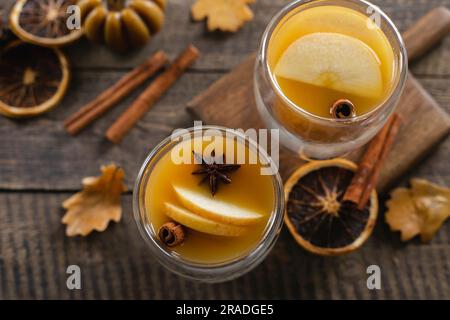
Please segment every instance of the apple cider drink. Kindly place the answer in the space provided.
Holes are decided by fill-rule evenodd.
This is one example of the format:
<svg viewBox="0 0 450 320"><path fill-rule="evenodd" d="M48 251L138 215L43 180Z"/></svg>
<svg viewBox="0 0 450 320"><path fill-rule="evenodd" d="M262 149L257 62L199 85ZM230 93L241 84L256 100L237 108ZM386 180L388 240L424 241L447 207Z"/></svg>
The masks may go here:
<svg viewBox="0 0 450 320"><path fill-rule="evenodd" d="M342 99L348 100L353 104L355 116L362 115L371 111L388 95L392 85L393 78L394 56L392 47L383 32L370 20L364 15L352 9L329 5L331 6L315 7L297 14L285 23L281 23L269 45L269 64L278 84L285 95L296 104L309 112L322 117L329 118L335 117L332 107L334 103Z"/></svg>
<svg viewBox="0 0 450 320"><path fill-rule="evenodd" d="M204 277L183 268L190 265L205 270L220 273L222 278L213 277L216 282L237 276L250 267L239 267L239 263L246 259L254 260L251 265L257 263L268 252L267 248L272 246L282 223L282 184L277 172L265 171L271 160L256 144L244 136L224 134L224 128L215 127L208 134L193 135L206 130L192 131L156 149L144 165L135 191L138 223L143 229L145 237L150 236L152 248L164 253L165 258L160 258L161 262L174 271L190 277L208 281ZM226 275L217 270L231 266L237 271ZM183 270L177 270L180 266Z"/></svg>
<svg viewBox="0 0 450 320"><path fill-rule="evenodd" d="M262 41L255 69L255 96L258 109L263 119L270 128L280 128L282 143L291 150L313 158L328 158L341 155L360 147L374 136L394 110L402 92L407 74L407 64L406 53L400 34L386 15L378 8L365 1L357 0L297 0L287 6L275 16L267 28Z"/></svg>
<svg viewBox="0 0 450 320"><path fill-rule="evenodd" d="M188 153L190 158L189 164L174 164L171 151L163 156L154 169L146 187L146 204L154 230L160 230L167 222L174 221L184 226L184 239L180 245L173 246L171 250L189 260L199 262L221 262L237 258L255 246L261 238L274 206L274 193L271 176L260 175L261 164L247 164L235 165L235 159L227 159L222 151L215 151L213 155L203 155L212 141L202 141L202 137L180 143L176 148ZM237 142L233 140L217 137L225 148L238 149ZM250 152L255 152L245 147L246 159Z"/></svg>

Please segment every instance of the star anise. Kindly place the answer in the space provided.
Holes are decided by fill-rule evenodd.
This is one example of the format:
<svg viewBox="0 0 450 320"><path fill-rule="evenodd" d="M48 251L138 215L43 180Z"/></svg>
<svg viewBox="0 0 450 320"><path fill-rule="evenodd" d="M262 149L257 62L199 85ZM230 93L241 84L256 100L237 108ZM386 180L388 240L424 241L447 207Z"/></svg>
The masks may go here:
<svg viewBox="0 0 450 320"><path fill-rule="evenodd" d="M210 190L213 197L217 192L219 182L221 181L226 184L231 183L231 179L226 175L239 169L241 165L230 164L226 164L225 155L222 156L222 162L217 164L215 157L215 151L212 150L211 157L203 157L197 153L193 152L196 162L201 162L201 168L192 172L193 175L205 175L203 179L199 182L201 184L207 181L209 182Z"/></svg>

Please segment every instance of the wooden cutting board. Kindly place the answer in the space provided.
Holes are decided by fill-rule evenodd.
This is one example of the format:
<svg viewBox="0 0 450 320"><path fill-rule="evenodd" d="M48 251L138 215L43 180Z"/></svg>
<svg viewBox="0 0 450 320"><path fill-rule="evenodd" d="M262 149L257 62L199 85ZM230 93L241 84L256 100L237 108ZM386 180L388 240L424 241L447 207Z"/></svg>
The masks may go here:
<svg viewBox="0 0 450 320"><path fill-rule="evenodd" d="M397 179L415 165L436 145L450 132L450 117L427 92L413 76L409 74L404 92L397 109L403 120L401 130L384 165L377 189L382 192L387 190ZM189 112L206 124L219 125L231 128L240 128L245 130L249 128L264 128L265 126L258 114L254 98L253 85L253 71L255 60L254 53L229 73L214 83L206 90L189 102L187 108ZM410 59L417 59L449 33L450 29L450 11L446 8L440 7L433 10L422 18L403 35ZM280 174L284 180L303 162L293 153L287 150L280 150ZM349 154L347 158L358 161L365 148L361 148Z"/></svg>

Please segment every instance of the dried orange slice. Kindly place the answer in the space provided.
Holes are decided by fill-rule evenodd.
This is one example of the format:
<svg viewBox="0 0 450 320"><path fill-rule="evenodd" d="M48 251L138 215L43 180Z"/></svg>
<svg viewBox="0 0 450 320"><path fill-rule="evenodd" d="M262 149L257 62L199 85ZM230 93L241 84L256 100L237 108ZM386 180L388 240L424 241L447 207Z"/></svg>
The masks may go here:
<svg viewBox="0 0 450 320"><path fill-rule="evenodd" d="M351 252L357 249L369 238L375 224L378 212L378 203L376 191L371 194L370 200L364 210L359 210L355 205L341 201L357 167L353 162L343 159L333 159L324 161L313 161L299 168L288 180L285 185L285 195L286 205L285 222L296 241L307 250L313 253L323 255L339 255Z"/></svg>
<svg viewBox="0 0 450 320"><path fill-rule="evenodd" d="M48 111L57 105L62 99L68 87L70 75L67 59L61 51L56 49L41 47L26 43L19 40L15 40L7 45L0 53L0 113L10 117L28 117L35 116Z"/></svg>
<svg viewBox="0 0 450 320"><path fill-rule="evenodd" d="M80 38L84 33L82 28L78 29L70 30L67 25L67 20L69 16L67 12L68 6L77 4L77 0L18 0L11 12L10 17L10 23L11 29L17 36L23 40L40 46L53 47L60 47L74 42Z"/></svg>

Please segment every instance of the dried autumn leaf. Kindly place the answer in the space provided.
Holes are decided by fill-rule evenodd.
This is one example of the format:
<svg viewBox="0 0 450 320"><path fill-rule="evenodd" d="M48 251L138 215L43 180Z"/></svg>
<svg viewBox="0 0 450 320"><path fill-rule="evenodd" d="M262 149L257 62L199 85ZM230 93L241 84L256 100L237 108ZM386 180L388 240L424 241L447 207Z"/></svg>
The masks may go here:
<svg viewBox="0 0 450 320"><path fill-rule="evenodd" d="M255 2L255 0L197 0L197 2L193 5L191 10L193 19L199 21L207 18L207 24L208 30L212 31L218 29L225 31L235 32L247 21L252 20L254 16L247 4Z"/></svg>
<svg viewBox="0 0 450 320"><path fill-rule="evenodd" d="M411 239L415 236L420 233L423 222L423 218L416 210L412 197L412 193L409 189L403 188L397 188L391 194L391 199L387 203L388 210L385 217L387 223L388 223L392 231L401 231L401 241L407 241Z"/></svg>
<svg viewBox="0 0 450 320"><path fill-rule="evenodd" d="M63 202L63 207L68 211L62 219L62 223L67 225L66 232L66 236L75 236L77 235L86 236L94 230L100 231L104 231L107 227L110 220L117 222L121 220L122 209L120 203L120 194L126 190L123 182L124 176L124 171L112 163L110 166L101 166L102 175L99 177L88 177L83 179L83 190Z"/></svg>
<svg viewBox="0 0 450 320"><path fill-rule="evenodd" d="M429 242L435 234L450 215L450 189L442 187L421 179L411 179L411 189L401 188L394 190L391 194L391 199L387 203L388 211L386 214L386 221L392 230L401 232L401 237L402 241L407 241L420 234L422 242Z"/></svg>
<svg viewBox="0 0 450 320"><path fill-rule="evenodd" d="M450 215L450 189L439 186L422 179L413 179L411 182L412 186L412 190L416 208L421 212L426 213L427 218L426 223L422 231L422 241L430 241L431 239Z"/></svg>

